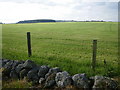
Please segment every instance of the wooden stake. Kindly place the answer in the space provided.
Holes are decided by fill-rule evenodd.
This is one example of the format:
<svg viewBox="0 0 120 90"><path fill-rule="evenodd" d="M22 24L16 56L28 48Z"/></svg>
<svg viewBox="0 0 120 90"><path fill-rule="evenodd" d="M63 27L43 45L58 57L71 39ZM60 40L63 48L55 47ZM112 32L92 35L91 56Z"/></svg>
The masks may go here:
<svg viewBox="0 0 120 90"><path fill-rule="evenodd" d="M96 57L97 49L97 40L93 40L93 51L92 64L92 68L95 72L96 61Z"/></svg>
<svg viewBox="0 0 120 90"><path fill-rule="evenodd" d="M27 32L27 39L28 51L28 56L29 58L32 54L31 49L31 43L30 32Z"/></svg>

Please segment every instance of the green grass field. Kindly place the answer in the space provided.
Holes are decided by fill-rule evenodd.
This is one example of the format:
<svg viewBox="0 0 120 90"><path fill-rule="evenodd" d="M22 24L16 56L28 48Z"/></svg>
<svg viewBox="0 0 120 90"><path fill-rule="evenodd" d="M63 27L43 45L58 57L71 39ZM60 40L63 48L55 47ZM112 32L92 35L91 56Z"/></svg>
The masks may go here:
<svg viewBox="0 0 120 90"><path fill-rule="evenodd" d="M59 67L63 70L67 70L71 75L78 73L85 73L89 76L95 75L95 74L99 75L114 76L118 76L119 74L117 67L118 67L118 26L117 22L65 22L63 23L45 23L25 24L3 24L2 27L2 40L3 38L2 47L3 45L2 52L3 58L15 60L25 60L30 59L34 61L38 64L43 65L43 64L48 65L52 67ZM95 39L99 40L98 41L97 52L97 60L96 71L94 74L91 68L92 56L92 41ZM27 51L27 47L26 34L27 32L31 32L32 46L32 56L28 58ZM107 62L107 65L104 65L104 58Z"/></svg>

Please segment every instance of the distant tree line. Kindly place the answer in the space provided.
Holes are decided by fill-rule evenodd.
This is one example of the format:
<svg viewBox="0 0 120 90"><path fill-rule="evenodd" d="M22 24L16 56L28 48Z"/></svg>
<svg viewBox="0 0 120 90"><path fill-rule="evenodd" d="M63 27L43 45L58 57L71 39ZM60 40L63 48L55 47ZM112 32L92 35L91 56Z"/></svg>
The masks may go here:
<svg viewBox="0 0 120 90"><path fill-rule="evenodd" d="M85 21L88 22L106 22L102 20L92 20L90 21Z"/></svg>
<svg viewBox="0 0 120 90"><path fill-rule="evenodd" d="M74 20L56 20L56 22L77 22Z"/></svg>
<svg viewBox="0 0 120 90"><path fill-rule="evenodd" d="M38 19L36 20L27 20L16 22L19 23L36 23L49 22L106 22L102 20L93 20L87 21L89 20L84 21L80 21L70 20L58 20L46 19Z"/></svg>
<svg viewBox="0 0 120 90"><path fill-rule="evenodd" d="M57 22L55 20L49 19L41 19L39 20L27 20L16 22L19 23L34 23L47 22Z"/></svg>
<svg viewBox="0 0 120 90"><path fill-rule="evenodd" d="M84 21L80 21L70 20L56 20L56 22L106 22L102 20L93 20L87 21L89 20Z"/></svg>

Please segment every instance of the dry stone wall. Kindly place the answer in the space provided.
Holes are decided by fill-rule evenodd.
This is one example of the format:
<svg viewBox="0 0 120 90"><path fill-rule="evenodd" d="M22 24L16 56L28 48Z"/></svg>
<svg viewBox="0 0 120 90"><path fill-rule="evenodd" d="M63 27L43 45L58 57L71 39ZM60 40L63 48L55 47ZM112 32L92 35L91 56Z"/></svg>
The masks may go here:
<svg viewBox="0 0 120 90"><path fill-rule="evenodd" d="M2 66L0 68L2 68L2 77L4 81L4 77L5 78L20 79L27 78L28 82L32 82L33 86L36 85L43 85L43 88L54 88L55 86L59 88L64 88L68 86L73 86L79 89L81 88L83 89L87 89L104 88L109 89L116 90L118 86L117 82L108 77L100 76L87 77L85 73L80 74L76 74L72 76L66 71L62 71L59 67L52 68L46 65L44 65L40 66L35 64L32 60L20 61L15 60L10 60L2 59L0 61L2 64Z"/></svg>

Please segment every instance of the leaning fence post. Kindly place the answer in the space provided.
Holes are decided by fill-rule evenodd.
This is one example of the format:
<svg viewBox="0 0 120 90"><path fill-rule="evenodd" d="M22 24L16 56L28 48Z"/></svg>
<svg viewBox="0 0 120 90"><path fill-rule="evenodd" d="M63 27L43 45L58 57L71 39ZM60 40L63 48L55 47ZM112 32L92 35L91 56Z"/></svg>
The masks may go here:
<svg viewBox="0 0 120 90"><path fill-rule="evenodd" d="M97 49L97 40L93 40L93 51L92 64L92 68L95 72L96 61L96 57Z"/></svg>
<svg viewBox="0 0 120 90"><path fill-rule="evenodd" d="M28 56L29 58L32 54L31 49L31 43L30 32L27 32L27 40L28 52Z"/></svg>

